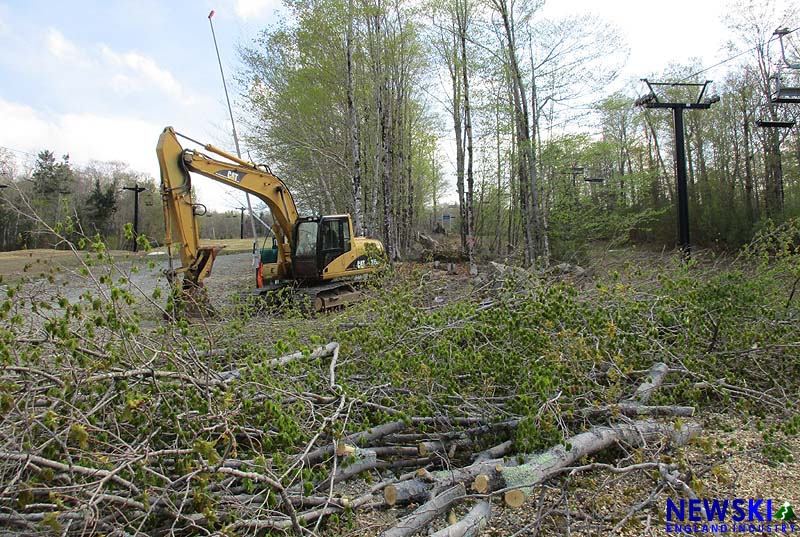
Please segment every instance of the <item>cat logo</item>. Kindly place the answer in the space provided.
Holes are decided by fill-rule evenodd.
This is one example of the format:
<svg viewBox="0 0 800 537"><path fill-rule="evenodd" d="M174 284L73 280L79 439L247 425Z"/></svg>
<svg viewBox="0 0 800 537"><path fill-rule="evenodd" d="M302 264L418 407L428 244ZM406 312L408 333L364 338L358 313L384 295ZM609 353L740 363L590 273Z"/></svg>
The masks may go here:
<svg viewBox="0 0 800 537"><path fill-rule="evenodd" d="M232 182L240 183L243 178L245 174L242 172L238 172L231 170L219 170L214 174L225 179L229 181L234 181Z"/></svg>

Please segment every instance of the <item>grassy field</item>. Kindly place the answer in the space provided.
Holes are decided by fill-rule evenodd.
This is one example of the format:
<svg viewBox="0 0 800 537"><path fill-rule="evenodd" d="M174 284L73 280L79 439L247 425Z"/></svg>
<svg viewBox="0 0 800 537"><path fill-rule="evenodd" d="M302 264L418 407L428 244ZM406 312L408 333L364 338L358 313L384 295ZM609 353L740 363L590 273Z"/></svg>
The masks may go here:
<svg viewBox="0 0 800 537"><path fill-rule="evenodd" d="M34 274L48 271L51 267L72 268L79 265L79 260L73 252L68 250L40 249L29 249L6 252L0 252L0 276L7 279L14 279L26 273ZM126 260L136 256L131 252L114 250L109 253L116 258Z"/></svg>
<svg viewBox="0 0 800 537"><path fill-rule="evenodd" d="M215 240L207 239L202 239L200 243L204 246L223 246L224 248L221 254L237 252L236 253L252 251L253 239L249 238L244 239L219 239ZM259 249L263 240L264 239L259 239Z"/></svg>

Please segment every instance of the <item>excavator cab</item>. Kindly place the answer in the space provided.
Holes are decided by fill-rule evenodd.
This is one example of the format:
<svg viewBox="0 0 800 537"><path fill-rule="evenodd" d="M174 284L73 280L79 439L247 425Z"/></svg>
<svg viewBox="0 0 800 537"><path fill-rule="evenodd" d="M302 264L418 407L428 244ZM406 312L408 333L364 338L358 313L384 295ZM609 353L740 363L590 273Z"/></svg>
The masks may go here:
<svg viewBox="0 0 800 537"><path fill-rule="evenodd" d="M295 277L307 280L322 280L326 268L335 260L351 250L352 223L349 215L331 215L333 216L299 218L296 223L294 234L295 240L292 253L292 264Z"/></svg>

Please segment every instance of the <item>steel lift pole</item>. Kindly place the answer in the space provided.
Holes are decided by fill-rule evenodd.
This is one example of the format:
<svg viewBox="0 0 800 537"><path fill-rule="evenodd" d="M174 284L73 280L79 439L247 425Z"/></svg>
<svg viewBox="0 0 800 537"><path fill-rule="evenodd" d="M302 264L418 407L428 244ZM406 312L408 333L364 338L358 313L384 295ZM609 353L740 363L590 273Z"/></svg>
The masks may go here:
<svg viewBox="0 0 800 537"><path fill-rule="evenodd" d="M134 192L134 211L133 234L134 238L133 245L133 251L135 254L138 250L139 222L139 197L140 193L146 190L144 187L140 187L137 182L133 187L123 187L123 190L128 190Z"/></svg>
<svg viewBox="0 0 800 537"><path fill-rule="evenodd" d="M690 241L687 172L685 145L684 110L706 110L721 99L715 95L703 99L704 94L711 81L707 80L703 83L651 82L646 79L642 79L651 91L646 95L636 100L636 105L647 108L666 109L672 110L673 115L676 145L675 154L675 163L678 199L678 238L684 261L689 261L691 257L691 246ZM696 101L690 102L660 102L654 88L668 87L701 88Z"/></svg>

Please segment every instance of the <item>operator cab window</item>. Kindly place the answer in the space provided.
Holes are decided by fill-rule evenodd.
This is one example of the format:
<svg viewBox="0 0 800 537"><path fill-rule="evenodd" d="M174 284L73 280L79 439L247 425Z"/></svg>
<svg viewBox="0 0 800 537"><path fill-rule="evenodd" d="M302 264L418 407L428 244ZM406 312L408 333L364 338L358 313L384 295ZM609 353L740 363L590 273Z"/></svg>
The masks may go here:
<svg viewBox="0 0 800 537"><path fill-rule="evenodd" d="M318 223L313 221L301 222L297 227L297 232L298 236L297 241L297 245L295 255L300 256L316 256L317 237Z"/></svg>
<svg viewBox="0 0 800 537"><path fill-rule="evenodd" d="M346 218L333 219L323 220L320 224L321 242L321 246L323 257L323 267L344 253L350 250L351 246L349 224Z"/></svg>
<svg viewBox="0 0 800 537"><path fill-rule="evenodd" d="M349 221L343 219L340 223L341 230L341 234L343 238L343 251L346 252L350 251L351 247L351 242Z"/></svg>
<svg viewBox="0 0 800 537"><path fill-rule="evenodd" d="M322 250L328 250L341 249L341 236L339 228L336 221L331 221L323 223L324 228L323 237L323 243Z"/></svg>

